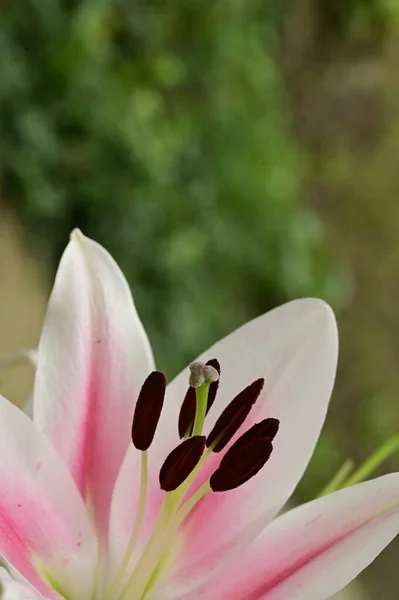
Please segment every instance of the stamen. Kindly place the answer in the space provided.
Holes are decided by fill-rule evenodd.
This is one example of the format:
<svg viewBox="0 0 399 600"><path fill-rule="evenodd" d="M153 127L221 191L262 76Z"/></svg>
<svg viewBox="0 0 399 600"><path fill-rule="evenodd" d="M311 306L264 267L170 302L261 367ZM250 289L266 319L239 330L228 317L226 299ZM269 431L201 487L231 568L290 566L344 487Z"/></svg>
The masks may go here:
<svg viewBox="0 0 399 600"><path fill-rule="evenodd" d="M171 552L176 543L176 535L184 519L207 493L226 491L240 486L256 474L263 466L272 452L272 441L280 427L278 419L266 419L250 428L228 450L210 479L187 497L193 483L212 451L218 452L225 447L242 425L263 388L264 380L258 379L238 394L222 413L207 439L201 434L205 418L215 399L219 385L220 365L215 358L206 363L198 362L191 365L190 386L187 392L180 412L178 427L180 436L187 438L169 453L160 470L159 479L161 489L167 492L152 531L130 575L127 572L143 520L147 486L147 459L146 452L153 440L163 405L166 385L165 377L159 372L152 373L144 383L138 399L132 426L132 439L135 446L142 451L142 483L137 514L131 538L113 583L108 589L107 599L130 600L145 600L160 577L167 562L173 559ZM129 577L120 590L125 573Z"/></svg>
<svg viewBox="0 0 399 600"><path fill-rule="evenodd" d="M219 468L234 469L236 464L241 460L242 456L253 443L262 441L266 443L265 454L267 455L268 442L272 440L277 433L279 426L279 420L272 418L268 418L254 425L237 440L222 459ZM178 522L181 523L198 502L210 492L214 491L210 485L210 481L206 481L181 507L177 514ZM253 471L248 478L255 475ZM216 485L219 483L216 476ZM260 469L263 465L258 465ZM242 479L241 483L246 482Z"/></svg>
<svg viewBox="0 0 399 600"><path fill-rule="evenodd" d="M212 383L216 383L219 379L219 373L216 368L215 368L211 365L208 363L206 363L204 371L204 376L206 381L208 381Z"/></svg>
<svg viewBox="0 0 399 600"><path fill-rule="evenodd" d="M143 385L139 394L134 414L132 429L132 439L133 443L137 449L144 451L148 450L153 440L163 406L166 386L166 380L164 375L160 372L154 371L148 376Z"/></svg>
<svg viewBox="0 0 399 600"><path fill-rule="evenodd" d="M253 442L248 442L248 437L245 439L239 438L227 452L223 458L218 469L214 472L209 481L211 489L215 492L222 492L234 489L245 483L260 471L269 458L273 449L272 443L269 438L261 439L257 438L258 433L256 430Z"/></svg>
<svg viewBox="0 0 399 600"><path fill-rule="evenodd" d="M128 566L137 542L142 524L145 510L148 482L148 462L147 451L153 440L161 413L164 401L166 386L166 381L165 377L161 372L153 371L146 379L140 391L137 401L134 414L131 434L133 443L138 450L141 450L141 482L137 512L136 515L131 536L126 551L111 583L108 589L109 594L114 597Z"/></svg>
<svg viewBox="0 0 399 600"><path fill-rule="evenodd" d="M179 526L183 522L187 515L189 514L196 504L210 492L212 492L209 481L206 481L187 501L179 510L177 514L178 522Z"/></svg>
<svg viewBox="0 0 399 600"><path fill-rule="evenodd" d="M206 366L211 366L217 371L218 375L218 379L210 383L208 395L207 408L206 413L208 413L213 404L215 400L219 385L220 378L221 372L221 368L219 363L217 359L210 359L206 364Z"/></svg>
<svg viewBox="0 0 399 600"><path fill-rule="evenodd" d="M160 470L159 478L161 489L168 492L176 490L187 478L197 465L201 458L205 447L206 436L195 436L184 441L172 451L166 459Z"/></svg>
<svg viewBox="0 0 399 600"><path fill-rule="evenodd" d="M180 411L178 423L178 428L179 436L182 440L186 435L191 435L195 417L196 409L196 393L194 387L190 386L187 391Z"/></svg>
<svg viewBox="0 0 399 600"><path fill-rule="evenodd" d="M262 391L265 379L261 378L252 383L235 397L222 413L215 424L207 439L206 446L211 447L214 452L220 452L227 444L245 421L252 407Z"/></svg>
<svg viewBox="0 0 399 600"><path fill-rule="evenodd" d="M267 418L254 425L243 434L240 437L237 441L241 443L242 445L251 443L256 440L268 439L272 442L278 432L280 421L274 418ZM230 449L234 448L235 444L234 443ZM225 458L226 454L222 459L222 463Z"/></svg>
<svg viewBox="0 0 399 600"><path fill-rule="evenodd" d="M162 507L155 523L154 528L140 558L136 564L122 593L118 596L117 600L144 600L144 593L154 571L154 566L159 563L171 542L171 536L174 530L174 520L168 520L165 502Z"/></svg>
<svg viewBox="0 0 399 600"><path fill-rule="evenodd" d="M259 423L255 424L248 430L233 444L222 458L219 467L228 467L230 463L233 463L240 460L242 453L245 453L248 448L256 442L268 441L272 441L269 436L272 426L274 432L276 425L274 422L271 426L270 421L279 423L278 419L265 419Z"/></svg>
<svg viewBox="0 0 399 600"><path fill-rule="evenodd" d="M109 592L110 597L114 597L128 566L138 540L140 531L144 516L148 485L148 460L147 451L141 451L141 477L138 507L131 536L127 548L120 564L109 587Z"/></svg>

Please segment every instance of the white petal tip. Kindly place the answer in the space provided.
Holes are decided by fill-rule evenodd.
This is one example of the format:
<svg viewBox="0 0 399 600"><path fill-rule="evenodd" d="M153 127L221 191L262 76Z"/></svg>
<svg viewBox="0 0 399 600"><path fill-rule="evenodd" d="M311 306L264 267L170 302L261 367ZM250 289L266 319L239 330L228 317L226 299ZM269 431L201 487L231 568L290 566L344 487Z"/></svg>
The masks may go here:
<svg viewBox="0 0 399 600"><path fill-rule="evenodd" d="M337 333L337 324L335 314L333 310L329 304L323 300L317 299L316 301L318 308L319 314L326 326L332 328Z"/></svg>
<svg viewBox="0 0 399 600"><path fill-rule="evenodd" d="M333 310L329 304L325 301L321 299L317 298L304 298L293 302L298 302L304 305L304 308L308 311L314 314L315 318L322 320L324 324L328 327L332 325L334 329L337 329L336 319L335 314Z"/></svg>
<svg viewBox="0 0 399 600"><path fill-rule="evenodd" d="M79 228L74 228L70 234L70 240L73 241L78 242L82 241L85 237L84 235Z"/></svg>
<svg viewBox="0 0 399 600"><path fill-rule="evenodd" d="M313 329L319 332L319 335L324 339L331 349L336 361L338 353L338 329L336 319L334 312L328 303L321 299L315 298L302 298L288 303L288 305L296 305L298 318L302 317L308 319L311 324Z"/></svg>

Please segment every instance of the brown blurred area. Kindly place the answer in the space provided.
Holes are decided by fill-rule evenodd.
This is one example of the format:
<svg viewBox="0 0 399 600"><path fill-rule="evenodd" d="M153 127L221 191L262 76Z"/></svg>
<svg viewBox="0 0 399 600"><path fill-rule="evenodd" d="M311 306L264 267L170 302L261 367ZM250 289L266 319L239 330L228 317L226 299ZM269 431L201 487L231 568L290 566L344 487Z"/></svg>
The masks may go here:
<svg viewBox="0 0 399 600"><path fill-rule="evenodd" d="M281 56L290 103L294 129L311 156L308 178L304 185L304 196L321 217L332 245L345 264L351 279L351 286L347 301L338 315L340 335L340 360L337 380L329 415L328 426L338 434L341 454L360 462L399 428L399 306L399 68L399 44L396 12L382 31L373 27L359 35L330 37L330 22L317 19L316 2L291 2L292 10L282 37ZM378 558L361 579L370 598L383 597L393 599L398 597L397 559L399 546L397 540ZM399 458L395 456L379 470L381 474L399 468Z"/></svg>
<svg viewBox="0 0 399 600"><path fill-rule="evenodd" d="M1 283L0 306L0 359L10 357L21 349L35 349L37 345L48 295L48 291L45 282L48 274L45 266L41 264L28 248L21 224L6 211L2 211L2 216L0 230L0 273ZM28 360L18 360L0 374L0 393L20 406L24 405L31 395L34 372L34 368Z"/></svg>

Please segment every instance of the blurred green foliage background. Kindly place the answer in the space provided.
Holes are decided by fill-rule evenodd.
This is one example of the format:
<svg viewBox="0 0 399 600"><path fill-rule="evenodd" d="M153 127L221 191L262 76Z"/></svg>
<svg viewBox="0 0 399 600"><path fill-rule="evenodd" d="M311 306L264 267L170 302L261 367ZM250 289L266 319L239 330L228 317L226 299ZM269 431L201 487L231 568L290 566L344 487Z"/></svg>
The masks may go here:
<svg viewBox="0 0 399 600"><path fill-rule="evenodd" d="M399 228L397 157L399 114L396 104L398 52L398 10L393 0L287 0L149 1L109 0L30 0L4 3L0 33L0 177L2 206L12 210L23 224L30 247L54 270L73 226L104 244L114 254L132 285L136 302L160 365L171 377L203 348L255 315L296 296L317 295L332 303L340 318L343 363L331 419L297 499L306 499L317 492L348 454L360 461L394 431L399 416L395 394L398 390L396 327L399 317L394 298L398 290ZM373 590L396 598L387 570L382 585L378 564L369 580Z"/></svg>
<svg viewBox="0 0 399 600"><path fill-rule="evenodd" d="M292 297L312 294L330 297L340 290L318 216L300 203L300 187L308 165L289 130L288 108L281 85L281 77L272 55L278 42L276 30L280 15L262 2L177 2L172 6L157 2L96 1L74 2L47 2L32 0L22 10L16 3L6 11L0 36L1 120L0 160L2 171L2 196L12 203L37 241L48 245L56 264L71 228L78 226L112 250L134 287L136 301L153 342L159 363L171 374L212 341L250 317Z"/></svg>

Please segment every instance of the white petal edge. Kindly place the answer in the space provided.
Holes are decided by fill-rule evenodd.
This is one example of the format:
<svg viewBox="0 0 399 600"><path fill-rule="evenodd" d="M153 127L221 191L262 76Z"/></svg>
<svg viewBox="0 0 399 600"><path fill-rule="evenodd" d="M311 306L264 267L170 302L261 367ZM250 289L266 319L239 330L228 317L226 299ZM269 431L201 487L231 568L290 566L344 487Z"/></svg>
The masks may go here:
<svg viewBox="0 0 399 600"><path fill-rule="evenodd" d="M211 573L207 582L190 592L190 600L243 600L326 600L341 590L375 559L399 532L399 473L394 473L343 490L326 497L318 499L290 511L277 519L236 559ZM167 598L183 599L188 597L182 592L165 594Z"/></svg>
<svg viewBox="0 0 399 600"><path fill-rule="evenodd" d="M92 524L87 513L86 508L66 467L44 434L39 431L27 415L0 396L0 554L31 583L41 590L41 583L32 565L33 556L39 558L54 578L78 600L84 600L92 593L97 557L97 543Z"/></svg>

